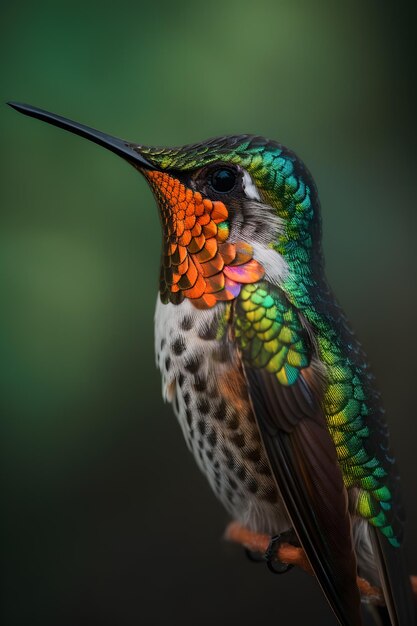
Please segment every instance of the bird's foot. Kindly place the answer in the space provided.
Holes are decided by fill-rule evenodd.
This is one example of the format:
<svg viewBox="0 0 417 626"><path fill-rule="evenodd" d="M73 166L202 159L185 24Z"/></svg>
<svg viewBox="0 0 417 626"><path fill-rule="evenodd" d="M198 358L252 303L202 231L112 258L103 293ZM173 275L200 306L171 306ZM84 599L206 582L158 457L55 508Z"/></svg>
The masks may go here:
<svg viewBox="0 0 417 626"><path fill-rule="evenodd" d="M291 564L284 563L277 558L277 551L281 543L286 543L287 539L283 535L279 534L271 537L267 549L263 555L257 552L245 548L245 553L249 560L256 563L266 562L268 569L275 574L284 574L295 566Z"/></svg>
<svg viewBox="0 0 417 626"><path fill-rule="evenodd" d="M264 558L267 564L268 569L275 574L283 574L287 572L295 566L291 564L284 563L277 558L277 551L281 543L286 541L281 534L279 534L271 537L268 547L264 555Z"/></svg>

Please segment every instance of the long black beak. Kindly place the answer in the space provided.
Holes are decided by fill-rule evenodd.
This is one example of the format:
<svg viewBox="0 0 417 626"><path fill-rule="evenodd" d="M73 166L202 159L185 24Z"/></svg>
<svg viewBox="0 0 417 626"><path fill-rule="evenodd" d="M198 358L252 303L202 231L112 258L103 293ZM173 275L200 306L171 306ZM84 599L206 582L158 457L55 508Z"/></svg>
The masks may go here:
<svg viewBox="0 0 417 626"><path fill-rule="evenodd" d="M119 139L112 136L60 116L29 105L13 102L6 103L16 110L24 114L41 120L90 140L122 157L137 167L147 169L157 169L141 155L136 144Z"/></svg>

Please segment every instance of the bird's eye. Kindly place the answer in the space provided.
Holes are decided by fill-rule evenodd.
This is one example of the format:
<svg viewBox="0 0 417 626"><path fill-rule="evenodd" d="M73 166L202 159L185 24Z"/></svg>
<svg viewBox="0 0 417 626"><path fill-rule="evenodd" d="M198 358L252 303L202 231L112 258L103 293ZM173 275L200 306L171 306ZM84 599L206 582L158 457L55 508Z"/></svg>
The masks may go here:
<svg viewBox="0 0 417 626"><path fill-rule="evenodd" d="M212 172L209 181L211 186L216 192L225 193L230 192L234 188L237 179L237 175L235 171L231 168L226 167L222 167L217 169Z"/></svg>

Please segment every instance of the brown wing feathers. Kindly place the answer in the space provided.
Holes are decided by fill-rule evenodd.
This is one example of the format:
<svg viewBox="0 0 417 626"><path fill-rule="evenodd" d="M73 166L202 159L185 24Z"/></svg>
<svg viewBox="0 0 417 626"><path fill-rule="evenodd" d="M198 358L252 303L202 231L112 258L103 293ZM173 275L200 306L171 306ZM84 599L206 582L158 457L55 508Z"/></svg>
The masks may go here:
<svg viewBox="0 0 417 626"><path fill-rule="evenodd" d="M347 496L337 459L334 444L330 437L322 412L319 399L311 391L302 375L296 383L288 387L281 385L274 375L264 370L245 366L251 399L262 437L275 478L295 530L327 598L341 624L345 626L355 626L361 624L359 594L356 583L356 564L351 535L350 519L347 508Z"/></svg>

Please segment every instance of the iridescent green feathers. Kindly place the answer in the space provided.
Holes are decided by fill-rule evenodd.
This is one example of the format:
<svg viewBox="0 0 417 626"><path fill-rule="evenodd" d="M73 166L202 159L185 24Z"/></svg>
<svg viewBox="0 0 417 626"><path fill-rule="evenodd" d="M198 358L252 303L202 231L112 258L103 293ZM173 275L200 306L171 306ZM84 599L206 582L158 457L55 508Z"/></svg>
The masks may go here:
<svg viewBox="0 0 417 626"><path fill-rule="evenodd" d="M370 440L371 431L366 419L370 418L373 423L380 410L370 402L366 368L354 363L337 343L328 339L324 322L320 333L315 329L316 347L312 346L307 332L300 319L300 314L288 300L284 293L265 282L245 286L237 302L235 328L236 338L246 364L258 368L262 368L275 375L279 384L287 386L295 383L302 371L310 365L314 352L325 365L327 383L324 387L322 403L327 425L333 440L346 487L359 487L357 505L358 513L367 519L387 537L392 545L399 545L402 525L394 520L396 511L392 511L392 492L390 488L392 465L392 459L384 449L386 438L382 445L375 446L376 441Z"/></svg>
<svg viewBox="0 0 417 626"><path fill-rule="evenodd" d="M266 282L246 285L243 289L236 305L236 318L235 327L236 339L241 350L246 363L254 367L263 368L276 375L278 382L283 385L291 385L296 381L302 368L308 366L310 361L310 352L305 340L305 329L302 328L298 314L285 298L279 296L279 292L272 289Z"/></svg>

